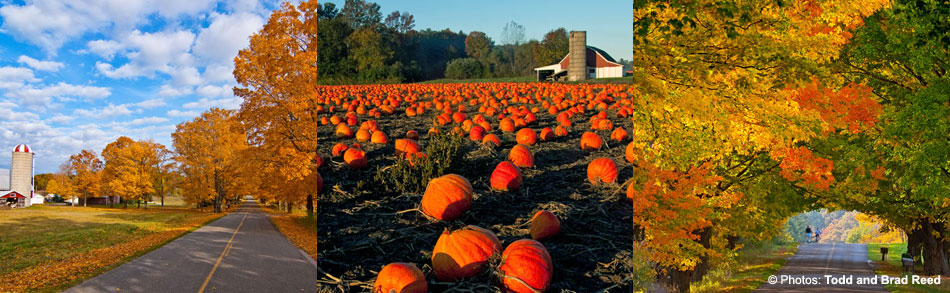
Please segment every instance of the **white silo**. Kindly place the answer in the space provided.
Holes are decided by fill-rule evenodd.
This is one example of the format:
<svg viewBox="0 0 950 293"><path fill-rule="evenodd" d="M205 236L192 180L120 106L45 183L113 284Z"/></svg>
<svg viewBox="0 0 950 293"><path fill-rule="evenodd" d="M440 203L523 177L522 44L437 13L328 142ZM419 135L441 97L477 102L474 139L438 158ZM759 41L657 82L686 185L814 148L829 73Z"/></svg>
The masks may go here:
<svg viewBox="0 0 950 293"><path fill-rule="evenodd" d="M33 172L34 154L32 150L28 145L22 144L16 146L12 154L10 177L10 190L15 191L27 197L28 198L22 200L23 204L21 206L25 207L31 205L31 201L33 194Z"/></svg>

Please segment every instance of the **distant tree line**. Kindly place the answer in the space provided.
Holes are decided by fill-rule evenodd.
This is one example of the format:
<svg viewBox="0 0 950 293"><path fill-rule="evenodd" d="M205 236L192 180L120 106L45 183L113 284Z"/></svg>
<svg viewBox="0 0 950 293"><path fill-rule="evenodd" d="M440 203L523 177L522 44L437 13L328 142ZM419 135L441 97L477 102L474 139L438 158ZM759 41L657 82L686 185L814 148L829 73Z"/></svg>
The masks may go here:
<svg viewBox="0 0 950 293"><path fill-rule="evenodd" d="M529 76L533 74L533 68L558 62L568 53L568 33L563 27L548 32L541 40L525 40L524 27L512 21L504 27L499 45L483 32L473 31L467 34L446 29L439 31L428 29L416 31L414 16L406 12L393 11L384 18L378 4L361 0L347 0L341 10L334 3L323 3L318 9L318 69L319 83L328 84L395 82L412 82L444 78L458 79Z"/></svg>

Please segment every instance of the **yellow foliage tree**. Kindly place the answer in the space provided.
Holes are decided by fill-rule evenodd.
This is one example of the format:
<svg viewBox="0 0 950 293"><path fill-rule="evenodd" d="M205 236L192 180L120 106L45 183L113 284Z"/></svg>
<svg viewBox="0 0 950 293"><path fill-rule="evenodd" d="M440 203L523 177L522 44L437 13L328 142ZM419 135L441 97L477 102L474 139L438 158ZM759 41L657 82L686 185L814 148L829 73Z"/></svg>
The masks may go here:
<svg viewBox="0 0 950 293"><path fill-rule="evenodd" d="M277 176L266 176L260 184L281 189L290 188L301 192L274 192L278 200L291 203L306 201L308 213L312 215L315 192L317 147L317 111L313 107L316 98L317 76L317 1L304 1L295 6L286 2L281 9L273 12L265 26L251 37L249 47L240 51L235 59L234 77L240 85L234 89L235 94L244 99L239 115L246 128L252 150L246 153L248 161L254 163L257 170Z"/></svg>
<svg viewBox="0 0 950 293"><path fill-rule="evenodd" d="M79 153L71 156L63 167L63 171L70 182L59 182L61 187L66 187L65 184L69 184L83 196L83 206L86 206L86 199L88 194L100 190L101 175L100 173L103 168L103 163L92 150L83 150Z"/></svg>
<svg viewBox="0 0 950 293"><path fill-rule="evenodd" d="M153 177L158 168L159 161L157 152L164 147L159 144L149 140L139 141L134 141L130 138L123 136L104 147L102 155L105 160L105 170L109 177L105 182L111 193L119 195L130 200L146 201L145 208L147 208L147 199L148 195L155 192L153 185Z"/></svg>
<svg viewBox="0 0 950 293"><path fill-rule="evenodd" d="M192 202L199 203L209 201L213 202L215 212L220 212L222 203L227 199L234 201L239 195L248 193L248 185L247 178L252 177L242 173L247 167L238 155L248 147L241 124L236 119L234 111L216 108L212 108L193 120L179 124L172 135L174 148L178 151L175 160L180 164L179 169L183 174L183 187L186 199Z"/></svg>
<svg viewBox="0 0 950 293"><path fill-rule="evenodd" d="M63 170L52 175L47 185L46 189L48 193L58 195L64 199L69 200L75 197L78 193L75 187L72 183L70 179ZM65 164L62 168L65 169Z"/></svg>

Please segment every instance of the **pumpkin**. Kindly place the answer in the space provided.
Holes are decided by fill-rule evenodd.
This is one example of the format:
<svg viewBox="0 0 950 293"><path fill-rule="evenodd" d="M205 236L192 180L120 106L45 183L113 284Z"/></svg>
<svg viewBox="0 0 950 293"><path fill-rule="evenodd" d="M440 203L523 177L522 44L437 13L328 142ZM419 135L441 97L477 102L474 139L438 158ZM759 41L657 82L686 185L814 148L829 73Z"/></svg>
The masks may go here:
<svg viewBox="0 0 950 293"><path fill-rule="evenodd" d="M499 123L499 129L505 132L514 132L515 127L514 122L512 119L508 118L503 118Z"/></svg>
<svg viewBox="0 0 950 293"><path fill-rule="evenodd" d="M440 220L448 221L457 218L470 207L472 201L473 191L472 187L468 180L461 176L456 174L447 174L440 177L432 179L428 183L421 202L421 211L425 214Z"/></svg>
<svg viewBox="0 0 950 293"><path fill-rule="evenodd" d="M414 140L418 140L419 138L419 133L414 130L408 130L406 134L406 138Z"/></svg>
<svg viewBox="0 0 950 293"><path fill-rule="evenodd" d="M472 127L469 133L470 139L471 140L477 142L481 141L484 137L485 129L482 127L477 125Z"/></svg>
<svg viewBox="0 0 950 293"><path fill-rule="evenodd" d="M331 124L336 125L340 124L342 122L342 118L336 115L334 115L330 117L330 120Z"/></svg>
<svg viewBox="0 0 950 293"><path fill-rule="evenodd" d="M465 114L460 112L456 112L452 115L452 119L454 123L459 124L466 120L467 118Z"/></svg>
<svg viewBox="0 0 950 293"><path fill-rule="evenodd" d="M561 137L568 135L569 132L568 131L564 126L557 126L554 132L556 136Z"/></svg>
<svg viewBox="0 0 950 293"><path fill-rule="evenodd" d="M395 142L396 155L399 156L409 153L409 154L417 152L421 150L421 146L414 140L410 139L397 139Z"/></svg>
<svg viewBox="0 0 950 293"><path fill-rule="evenodd" d="M358 148L349 148L344 154L344 161L348 164L349 168L353 170L365 167L367 166L367 160L365 157L365 153L362 149Z"/></svg>
<svg viewBox="0 0 950 293"><path fill-rule="evenodd" d="M535 131L529 128L522 128L517 132L516 136L516 140L518 144L522 144L530 146L535 144L537 141L537 135Z"/></svg>
<svg viewBox="0 0 950 293"><path fill-rule="evenodd" d="M426 293L428 289L424 273L414 264L410 263L395 262L386 265L379 272L374 283L373 288L373 293L387 293L391 292L404 293Z"/></svg>
<svg viewBox="0 0 950 293"><path fill-rule="evenodd" d="M325 162L321 155L320 154L316 154L315 160L317 169L321 168L324 164Z"/></svg>
<svg viewBox="0 0 950 293"><path fill-rule="evenodd" d="M384 132L380 131L374 131L371 137L371 142L375 144L386 144L389 142L388 138Z"/></svg>
<svg viewBox="0 0 950 293"><path fill-rule="evenodd" d="M495 168L490 178L490 184L493 189L505 191L517 190L522 183L523 179L520 169L509 161L502 161Z"/></svg>
<svg viewBox="0 0 950 293"><path fill-rule="evenodd" d="M348 138L352 138L354 134L353 133L352 129L346 125L342 123L338 124L337 125L336 131L335 133L337 137L345 139Z"/></svg>
<svg viewBox="0 0 950 293"><path fill-rule="evenodd" d="M634 142L630 142L625 149L625 158L627 162L633 163L641 158L639 150L636 149L636 146Z"/></svg>
<svg viewBox="0 0 950 293"><path fill-rule="evenodd" d="M550 141L554 139L554 134L550 127L544 127L540 132L539 137L541 141Z"/></svg>
<svg viewBox="0 0 950 293"><path fill-rule="evenodd" d="M592 184L605 183L612 183L616 181L618 171L615 162L609 158L596 158L588 165L587 174L588 178Z"/></svg>
<svg viewBox="0 0 950 293"><path fill-rule="evenodd" d="M501 142L498 136L494 134L486 134L482 139L482 144L485 145L489 145L495 147L501 146Z"/></svg>
<svg viewBox="0 0 950 293"><path fill-rule="evenodd" d="M532 239L539 240L558 234L560 230L560 222L556 215L546 210L538 211L532 218L529 231Z"/></svg>
<svg viewBox="0 0 950 293"><path fill-rule="evenodd" d="M617 127L611 134L611 139L616 141L621 142L627 139L628 137L628 132L623 129L622 127Z"/></svg>
<svg viewBox="0 0 950 293"><path fill-rule="evenodd" d="M324 183L322 177L319 173L320 172L315 172L316 176L316 193L319 194L320 194L321 191Z"/></svg>
<svg viewBox="0 0 950 293"><path fill-rule="evenodd" d="M518 144L513 147L510 151L508 156L508 160L512 162L516 166L523 168L530 168L534 166L534 161L532 152L524 145Z"/></svg>
<svg viewBox="0 0 950 293"><path fill-rule="evenodd" d="M487 269L489 257L500 251L502 246L497 237L490 231L474 225L469 225L460 229L451 232L447 229L440 235L432 252L432 267L437 279L444 281L455 281L477 275Z"/></svg>
<svg viewBox="0 0 950 293"><path fill-rule="evenodd" d="M331 155L334 157L338 157L342 155L348 148L348 146L341 142L334 145L331 150Z"/></svg>
<svg viewBox="0 0 950 293"><path fill-rule="evenodd" d="M365 142L371 139L371 135L368 129L359 129L356 133L356 137L357 141L361 142Z"/></svg>
<svg viewBox="0 0 950 293"><path fill-rule="evenodd" d="M540 242L530 239L522 239L509 244L502 253L502 260L499 270L502 274L502 281L509 292L528 293L541 292L548 289L553 273L553 264L550 255L546 249Z"/></svg>
<svg viewBox="0 0 950 293"><path fill-rule="evenodd" d="M582 134L580 144L581 150L596 150L600 149L603 143L599 135L595 133L589 131Z"/></svg>

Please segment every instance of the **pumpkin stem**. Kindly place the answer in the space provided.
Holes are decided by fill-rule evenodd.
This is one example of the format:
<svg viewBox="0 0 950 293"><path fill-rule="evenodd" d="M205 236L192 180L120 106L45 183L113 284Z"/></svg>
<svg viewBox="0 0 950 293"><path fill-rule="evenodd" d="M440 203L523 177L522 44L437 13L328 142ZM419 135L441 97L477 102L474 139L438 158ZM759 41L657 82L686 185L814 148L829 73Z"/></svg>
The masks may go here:
<svg viewBox="0 0 950 293"><path fill-rule="evenodd" d="M541 291L532 287L525 282L519 278L505 275L504 278L513 280L520 283L521 284L527 288L529 288L534 293L541 293Z"/></svg>

